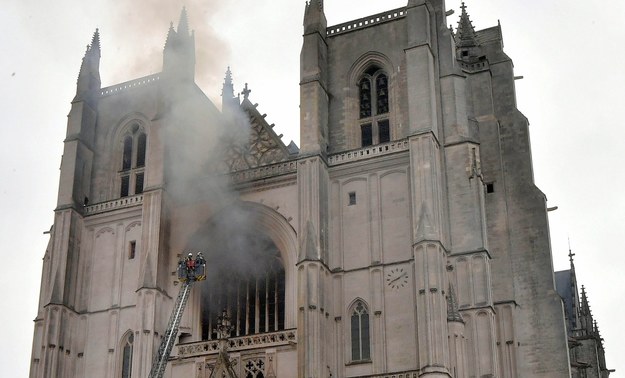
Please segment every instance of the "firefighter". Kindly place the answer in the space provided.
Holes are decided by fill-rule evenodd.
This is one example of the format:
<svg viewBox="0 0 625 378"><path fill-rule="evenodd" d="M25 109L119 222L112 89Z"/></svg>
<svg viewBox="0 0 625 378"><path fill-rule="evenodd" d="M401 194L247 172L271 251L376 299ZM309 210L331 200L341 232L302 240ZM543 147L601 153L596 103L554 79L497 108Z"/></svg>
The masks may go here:
<svg viewBox="0 0 625 378"><path fill-rule="evenodd" d="M190 274L190 275L194 272L195 268L195 261L193 258L193 257L192 253L189 253L186 260L186 266L188 274Z"/></svg>

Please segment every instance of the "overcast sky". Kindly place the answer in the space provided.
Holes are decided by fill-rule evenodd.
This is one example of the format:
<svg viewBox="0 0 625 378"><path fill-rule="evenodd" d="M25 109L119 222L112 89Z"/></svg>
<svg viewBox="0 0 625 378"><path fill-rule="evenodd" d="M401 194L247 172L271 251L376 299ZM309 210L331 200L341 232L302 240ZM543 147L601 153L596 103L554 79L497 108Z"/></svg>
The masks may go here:
<svg viewBox="0 0 625 378"><path fill-rule="evenodd" d="M252 90L250 98L284 136L284 142L299 141L299 58L304 0L146 0L129 2L106 0L5 0L0 15L0 120L0 180L0 247L0 288L3 301L0 316L0 377L27 377L43 256L48 238L44 233L52 225L66 122L82 57L96 27L100 29L102 45L101 78L104 87L161 71L162 50L170 20L176 23L183 4L188 8L191 28L196 31L198 85L219 105L222 79L228 65L232 68L237 92L247 83ZM502 23L505 51L515 62L515 74L525 78L516 82L519 109L529 118L536 183L548 197L548 205L559 209L549 213L555 270L568 269L568 238L574 253L579 283L586 286L594 315L605 339L608 367L617 369L615 376L625 376L622 317L625 306L625 280L620 272L625 267L625 249L621 243L625 227L624 169L625 111L624 34L625 2L621 0L604 0L599 5L583 0L467 0L468 11L477 30ZM325 0L329 26L406 5L408 0ZM460 1L447 1L447 9L457 10L446 22L457 26Z"/></svg>

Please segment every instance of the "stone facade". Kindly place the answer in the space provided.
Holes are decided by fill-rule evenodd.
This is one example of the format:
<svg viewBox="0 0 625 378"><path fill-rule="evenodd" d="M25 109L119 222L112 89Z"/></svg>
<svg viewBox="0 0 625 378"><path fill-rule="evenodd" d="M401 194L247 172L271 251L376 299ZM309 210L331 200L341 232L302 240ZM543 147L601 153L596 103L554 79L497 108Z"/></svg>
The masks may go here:
<svg viewBox="0 0 625 378"><path fill-rule="evenodd" d="M44 260L39 310L35 323L31 377L147 377L179 288L174 271L180 255L192 249L205 251L209 280L193 290L181 324L180 335L165 376L209 378L218 358L218 343L212 336L213 307L224 306L236 320L228 349L238 376L255 377L571 377L563 303L555 288L544 194L534 185L527 120L516 107L512 60L504 53L500 26L475 31L463 6L457 31L448 30L443 0L409 0L408 6L328 28L321 0L311 0L306 7L301 61L300 146L285 146L243 90L243 99L235 97L230 71L224 83L222 110L218 110L194 83L194 41L183 12L177 28L168 32L162 73L101 89L99 74L100 45L97 31L85 55L68 121L54 226Z"/></svg>
<svg viewBox="0 0 625 378"><path fill-rule="evenodd" d="M562 298L564 305L569 347L571 366L571 377L578 378L607 378L613 370L607 368L603 343L596 320L593 318L586 292L583 285L580 294L573 259L574 254L570 251L570 269L555 272L556 289Z"/></svg>

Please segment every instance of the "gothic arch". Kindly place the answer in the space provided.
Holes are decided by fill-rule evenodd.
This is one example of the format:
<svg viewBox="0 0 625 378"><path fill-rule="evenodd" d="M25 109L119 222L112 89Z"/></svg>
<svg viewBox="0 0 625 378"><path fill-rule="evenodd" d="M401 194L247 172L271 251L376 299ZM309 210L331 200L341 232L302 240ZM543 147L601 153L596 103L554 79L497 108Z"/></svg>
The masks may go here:
<svg viewBox="0 0 625 378"><path fill-rule="evenodd" d="M131 112L122 117L109 129L105 139L105 143L104 147L109 161L108 168L106 171L107 180L105 181L114 184L108 190L108 199L119 198L119 193L120 181L119 172L122 166L124 146L124 140L126 136L135 134L134 143L135 148L137 144L137 135L140 133L145 135L145 151L149 149L151 129L151 124L149 119L145 114L138 112Z"/></svg>
<svg viewBox="0 0 625 378"><path fill-rule="evenodd" d="M137 132L141 132L145 134L149 144L150 136L150 122L144 114L135 112L126 115L118 122L116 126L111 129L107 138L108 146L112 146L111 157L111 166L113 171L117 171L121 165L122 154L123 150L123 143L125 135L133 134Z"/></svg>
<svg viewBox="0 0 625 378"><path fill-rule="evenodd" d="M383 178L392 174L400 174L407 175L406 169L404 168L400 168L396 169L392 169L387 171L382 172L379 176L380 180Z"/></svg>
<svg viewBox="0 0 625 378"><path fill-rule="evenodd" d="M127 330L124 334L120 339L117 350L118 351L117 356L117 366L115 374L115 377L122 378L132 378L132 373L134 350L134 334L132 330Z"/></svg>
<svg viewBox="0 0 625 378"><path fill-rule="evenodd" d="M242 207L259 215L257 219L259 230L269 236L280 250L285 267L295 267L297 260L297 234L293 227L283 215L271 208L262 204L246 201L240 203Z"/></svg>
<svg viewBox="0 0 625 378"><path fill-rule="evenodd" d="M349 82L348 82L350 90L356 86L363 73L372 66L377 65L390 76L393 74L393 65L390 59L385 55L381 53L373 51L369 51L358 58L350 68L348 74Z"/></svg>
<svg viewBox="0 0 625 378"><path fill-rule="evenodd" d="M369 304L364 299L360 297L356 297L348 304L347 309L347 314L349 314L356 305L360 302L361 303L368 309L370 308Z"/></svg>
<svg viewBox="0 0 625 378"><path fill-rule="evenodd" d="M348 333L346 340L350 340L349 345L350 352L349 356L349 360L353 362L358 361L369 361L371 358L371 350L372 346L371 335L371 313L370 306L361 298L357 296L351 303L347 309L347 317L349 326L346 329Z"/></svg>
<svg viewBox="0 0 625 378"><path fill-rule="evenodd" d="M114 235L115 235L115 230L114 232L113 228L107 226L98 230L95 235L95 239L99 238L99 237L105 233L110 233Z"/></svg>
<svg viewBox="0 0 625 378"><path fill-rule="evenodd" d="M112 169L114 172L113 189L113 197L125 197L143 193L145 182L145 174L148 145L148 134L147 129L148 121L141 118L141 114L131 114L125 118L121 124L117 128L114 139L111 144L112 148L112 155L110 160ZM115 194L116 189L119 192Z"/></svg>
<svg viewBox="0 0 625 378"><path fill-rule="evenodd" d="M134 221L126 226L125 231L126 232L130 231L133 228L137 226L141 226L142 221Z"/></svg>
<svg viewBox="0 0 625 378"><path fill-rule="evenodd" d="M262 239L267 239L271 241L277 250L279 259L284 271L284 329L296 328L296 276L295 267L297 255L297 234L287 219L275 210L264 205L251 202L239 201L223 208L212 216L192 233L185 249L190 251L201 250L216 240L212 237L217 229L220 236L235 235L244 239L243 235L258 235L262 245ZM222 227L219 222L230 222L229 218L234 213L234 218L241 219L243 223ZM218 269L215 267L210 268L211 254L210 248L205 256L207 260L207 269ZM250 257L239 256L237 261L243 263L244 260ZM207 271L207 277L211 273Z"/></svg>
<svg viewBox="0 0 625 378"><path fill-rule="evenodd" d="M114 146L121 139L125 133L127 133L134 124L138 125L145 132L149 139L151 131L151 124L149 118L145 114L138 112L132 112L125 115L110 129L106 139L110 146Z"/></svg>
<svg viewBox="0 0 625 378"><path fill-rule="evenodd" d="M394 95L396 86L394 76L393 64L387 56L379 52L370 51L357 58L347 72L348 83L346 92L345 129L347 148L352 149L382 143L395 139L394 122L394 111L397 101ZM385 76L384 82L388 85L386 89L386 99L384 100L386 111L382 113L374 112L368 116L362 118L361 95L361 81L366 75L367 71L377 66L381 75ZM372 139L370 144L365 142L364 128L369 126ZM375 82L375 78L369 77ZM371 121L365 121L368 117ZM384 114L383 118L378 116ZM372 102L377 102L372 98ZM370 81L370 85L374 84Z"/></svg>

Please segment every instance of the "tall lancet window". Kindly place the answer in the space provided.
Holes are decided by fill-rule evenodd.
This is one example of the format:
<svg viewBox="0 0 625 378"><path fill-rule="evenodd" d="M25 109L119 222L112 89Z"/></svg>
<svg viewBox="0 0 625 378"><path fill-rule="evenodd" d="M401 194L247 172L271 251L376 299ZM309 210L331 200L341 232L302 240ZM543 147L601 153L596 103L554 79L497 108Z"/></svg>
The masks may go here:
<svg viewBox="0 0 625 378"><path fill-rule="evenodd" d="M352 361L357 361L370 360L370 343L369 320L369 312L365 304L361 300L357 300L352 307L351 312L351 341Z"/></svg>
<svg viewBox="0 0 625 378"><path fill-rule="evenodd" d="M146 135L138 124L133 124L122 139L122 144L121 148L122 152L121 169L119 172L119 181L120 185L119 189L120 197L126 197L130 195L139 194L143 192L144 185L147 139Z"/></svg>
<svg viewBox="0 0 625 378"><path fill-rule="evenodd" d="M279 251L271 240L258 234L248 234L243 230L240 235L226 237L232 240L221 241L222 235L214 237L212 241L214 248L207 256L207 283L203 286L202 335L203 340L211 340L217 338L216 329L219 316L225 309L230 317L232 326L231 337L235 337L285 330L285 272Z"/></svg>
<svg viewBox="0 0 625 378"><path fill-rule="evenodd" d="M388 76L379 67L374 65L369 68L363 75L358 84L359 90L359 110L361 142L361 146L364 147L390 141L389 108L389 87Z"/></svg>
<svg viewBox="0 0 625 378"><path fill-rule="evenodd" d="M131 331L127 336L125 336L122 342L122 348L121 359L122 357L121 366L121 378L131 378L133 349L134 336Z"/></svg>

